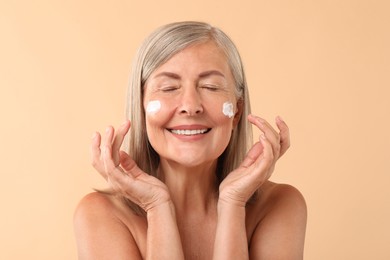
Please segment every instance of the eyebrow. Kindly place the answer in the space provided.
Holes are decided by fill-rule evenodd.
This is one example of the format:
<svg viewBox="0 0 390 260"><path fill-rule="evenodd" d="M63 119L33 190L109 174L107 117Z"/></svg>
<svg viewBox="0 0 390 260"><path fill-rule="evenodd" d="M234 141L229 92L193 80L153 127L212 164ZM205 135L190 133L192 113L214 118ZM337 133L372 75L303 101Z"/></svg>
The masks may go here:
<svg viewBox="0 0 390 260"><path fill-rule="evenodd" d="M179 79L181 78L178 74L170 72L162 72L160 73L155 76L156 78L159 77L167 77L175 79Z"/></svg>
<svg viewBox="0 0 390 260"><path fill-rule="evenodd" d="M199 74L199 77L202 78L207 77L213 75L221 76L221 77L225 78L225 75L219 71L217 70L209 70L211 71L206 71Z"/></svg>
<svg viewBox="0 0 390 260"><path fill-rule="evenodd" d="M219 71L217 70L209 70L211 71L206 71L199 74L198 76L199 78L203 78L214 75L220 76L224 78L225 78L225 75ZM161 72L155 76L156 78L159 77L166 77L176 79L181 79L181 76L175 73L171 72Z"/></svg>

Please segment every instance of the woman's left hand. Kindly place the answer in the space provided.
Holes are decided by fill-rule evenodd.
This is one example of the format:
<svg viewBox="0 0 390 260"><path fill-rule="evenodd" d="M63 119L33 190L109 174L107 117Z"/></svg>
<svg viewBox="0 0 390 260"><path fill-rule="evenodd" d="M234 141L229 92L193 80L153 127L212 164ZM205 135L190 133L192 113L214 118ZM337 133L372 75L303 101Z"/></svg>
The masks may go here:
<svg viewBox="0 0 390 260"><path fill-rule="evenodd" d="M285 122L279 117L276 118L276 124L280 132L278 132L265 120L257 116L249 115L248 118L249 122L257 126L262 133L260 136L259 141L254 144L239 167L228 175L222 182L219 187L219 199L226 203L232 204L240 206L245 206L247 202L254 193L254 192L260 188L265 181L269 179L275 167L277 160L286 152L290 145L289 129Z"/></svg>

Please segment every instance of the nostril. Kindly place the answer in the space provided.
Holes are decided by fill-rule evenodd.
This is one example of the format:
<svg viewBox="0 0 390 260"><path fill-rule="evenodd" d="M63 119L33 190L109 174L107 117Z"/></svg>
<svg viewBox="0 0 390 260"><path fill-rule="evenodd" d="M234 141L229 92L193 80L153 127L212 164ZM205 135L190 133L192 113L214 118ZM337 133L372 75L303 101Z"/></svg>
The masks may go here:
<svg viewBox="0 0 390 260"><path fill-rule="evenodd" d="M192 116L193 115L197 115L202 113L203 111L203 107L200 103L196 104L190 104L186 103L188 104L183 104L179 109L180 114L184 114Z"/></svg>
<svg viewBox="0 0 390 260"><path fill-rule="evenodd" d="M183 114L191 116L201 114L203 112L203 108L201 107L193 108L187 107L185 108L181 108L180 110L180 114Z"/></svg>

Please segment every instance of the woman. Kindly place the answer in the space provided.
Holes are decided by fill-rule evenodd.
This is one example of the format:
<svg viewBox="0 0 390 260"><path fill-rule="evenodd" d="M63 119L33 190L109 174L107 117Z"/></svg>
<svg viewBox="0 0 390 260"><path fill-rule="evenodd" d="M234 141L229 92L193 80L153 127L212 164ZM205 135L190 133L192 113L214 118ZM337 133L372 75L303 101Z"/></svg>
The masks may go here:
<svg viewBox="0 0 390 260"><path fill-rule="evenodd" d="M108 182L111 191L92 193L83 198L75 213L75 231L80 259L282 259L302 259L306 220L306 206L302 195L293 187L268 181L278 160L288 148L290 143L288 127L280 118L276 118L277 131L264 119L250 114L248 90L240 57L233 43L222 31L207 24L198 22L180 22L166 25L158 29L148 37L138 51L133 68L128 97L127 120L115 131L112 127L108 127L104 136L96 133L92 140L92 161L95 168ZM251 125L261 130L259 141L252 145ZM126 152L119 150L123 143L127 144ZM128 131L130 137L124 141Z"/></svg>

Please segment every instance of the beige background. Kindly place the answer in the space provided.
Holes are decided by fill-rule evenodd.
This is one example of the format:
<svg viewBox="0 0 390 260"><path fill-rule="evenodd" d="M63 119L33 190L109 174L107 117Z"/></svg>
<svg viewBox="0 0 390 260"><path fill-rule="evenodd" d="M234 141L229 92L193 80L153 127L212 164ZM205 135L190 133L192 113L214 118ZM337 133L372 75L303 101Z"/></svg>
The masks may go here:
<svg viewBox="0 0 390 260"><path fill-rule="evenodd" d="M390 182L389 151L390 141L389 106L390 68L390 5L388 1L335 0L299 1L218 1L202 0L194 1L168 0L157 3L150 1L126 1L58 0L14 1L0 0L0 117L1 121L0 146L1 173L0 204L0 259L77 259L72 227L72 213L79 199L93 188L102 186L103 182L89 164L89 144L92 131L104 129L107 124L119 125L123 119L125 93L131 61L137 47L145 36L158 26L168 22L184 20L200 20L209 22L224 29L234 40L240 49L246 68L254 112L271 120L279 114L289 123L293 146L281 161L272 179L276 181L289 183L299 188L306 198L309 210L305 259L343 260L348 259L390 259Z"/></svg>

